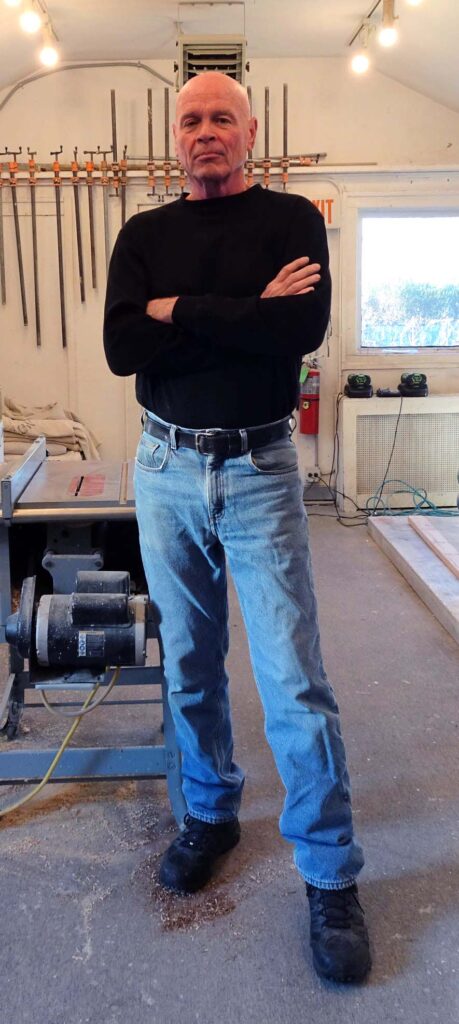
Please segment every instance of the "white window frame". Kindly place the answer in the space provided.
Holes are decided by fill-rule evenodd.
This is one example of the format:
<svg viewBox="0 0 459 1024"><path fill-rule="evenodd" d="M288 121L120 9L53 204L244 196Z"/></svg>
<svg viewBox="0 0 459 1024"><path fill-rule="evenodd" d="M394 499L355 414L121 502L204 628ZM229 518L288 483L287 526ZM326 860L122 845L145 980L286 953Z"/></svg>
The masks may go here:
<svg viewBox="0 0 459 1024"><path fill-rule="evenodd" d="M459 194L445 191L441 193L435 190L414 194L411 187L409 195L397 193L389 195L361 194L346 197L342 228L341 271L341 317L343 348L343 369L355 370L368 369L404 369L406 363L416 363L416 368L459 367L459 347L424 348L386 349L368 347L364 349L360 347L360 312L361 218L363 214L383 215L384 211L406 215L446 213L459 216Z"/></svg>

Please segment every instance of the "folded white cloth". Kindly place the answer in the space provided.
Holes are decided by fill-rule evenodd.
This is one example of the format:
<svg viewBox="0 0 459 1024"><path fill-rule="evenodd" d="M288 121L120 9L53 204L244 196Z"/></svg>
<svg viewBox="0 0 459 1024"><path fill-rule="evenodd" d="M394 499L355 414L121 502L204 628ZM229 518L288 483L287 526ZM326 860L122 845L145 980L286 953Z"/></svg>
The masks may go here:
<svg viewBox="0 0 459 1024"><path fill-rule="evenodd" d="M66 410L57 402L42 406L26 406L6 397L4 401L3 420L5 445L17 442L25 443L26 447L40 435L45 435L47 441L59 444L67 451L81 452L85 459L98 460L100 444L92 433L78 418L73 412Z"/></svg>
<svg viewBox="0 0 459 1024"><path fill-rule="evenodd" d="M16 402L10 398L4 397L4 412L10 417L16 419L23 419L36 416L42 419L64 419L68 417L61 403L55 402L42 406L27 405Z"/></svg>
<svg viewBox="0 0 459 1024"><path fill-rule="evenodd" d="M24 454L30 446L29 442L25 441L24 442L18 441L8 441L5 445L5 454L13 455ZM67 451L66 445L47 441L46 449L49 456L54 456L65 455Z"/></svg>
<svg viewBox="0 0 459 1024"><path fill-rule="evenodd" d="M64 454L58 455L53 455L49 456L49 461L80 461L83 459L82 452L69 451Z"/></svg>

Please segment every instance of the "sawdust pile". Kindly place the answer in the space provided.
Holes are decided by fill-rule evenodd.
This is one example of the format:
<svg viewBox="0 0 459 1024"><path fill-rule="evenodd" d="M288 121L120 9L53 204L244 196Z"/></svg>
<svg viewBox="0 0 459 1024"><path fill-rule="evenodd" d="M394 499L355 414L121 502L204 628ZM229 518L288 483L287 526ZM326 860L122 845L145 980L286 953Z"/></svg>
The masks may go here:
<svg viewBox="0 0 459 1024"><path fill-rule="evenodd" d="M202 925L231 913L236 907L236 902L224 893L201 892L193 895L181 896L163 889L156 880L152 893L154 901L159 910L162 928L165 932L196 930Z"/></svg>

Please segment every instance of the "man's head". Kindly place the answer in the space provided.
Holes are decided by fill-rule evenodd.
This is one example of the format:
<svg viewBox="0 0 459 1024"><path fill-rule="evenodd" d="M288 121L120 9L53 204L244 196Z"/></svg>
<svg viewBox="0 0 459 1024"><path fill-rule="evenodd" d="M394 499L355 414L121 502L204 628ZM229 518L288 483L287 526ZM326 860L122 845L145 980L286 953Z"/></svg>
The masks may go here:
<svg viewBox="0 0 459 1024"><path fill-rule="evenodd" d="M176 121L173 127L177 155L188 174L191 185L191 197L196 199L233 194L244 190L244 164L248 149L253 147L257 125L256 119L251 117L247 93L243 87L225 74L218 72L205 72L187 81L177 96Z"/></svg>

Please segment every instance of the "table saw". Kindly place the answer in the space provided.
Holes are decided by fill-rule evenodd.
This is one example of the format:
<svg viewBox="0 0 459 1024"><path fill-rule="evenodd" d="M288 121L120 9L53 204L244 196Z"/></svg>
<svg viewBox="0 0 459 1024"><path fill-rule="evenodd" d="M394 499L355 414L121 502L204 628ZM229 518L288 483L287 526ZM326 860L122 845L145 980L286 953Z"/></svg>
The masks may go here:
<svg viewBox="0 0 459 1024"><path fill-rule="evenodd" d="M40 690L47 694L66 690L64 708L81 705L73 700L73 693L91 688L95 680L106 687L113 673L107 668L65 666L60 673L35 665L11 644L13 604L18 605L17 592L22 584L21 608L26 602L31 578L41 594L68 595L79 589L78 573L89 578L106 569L126 571L134 581L134 592L146 592L138 542L133 485L133 461L118 462L50 460L46 456L46 439L40 436L24 454L0 464L0 644L9 639L9 676L0 691L0 721L4 743L0 748L0 784L37 781L43 777L56 751L45 749L12 749L19 733L22 714L27 705L26 697L29 690ZM72 747L65 750L51 781L165 778L175 819L181 825L186 809L181 786L180 758L168 702L160 646L158 666L131 664L121 666L117 688L154 687L159 696L132 700L106 700L104 707L138 704L162 704L162 743L153 742L136 746ZM153 609L145 595L147 638L158 638Z"/></svg>

